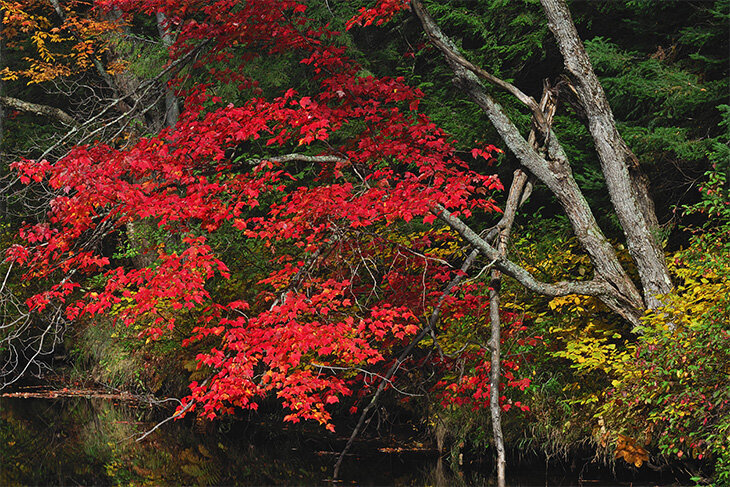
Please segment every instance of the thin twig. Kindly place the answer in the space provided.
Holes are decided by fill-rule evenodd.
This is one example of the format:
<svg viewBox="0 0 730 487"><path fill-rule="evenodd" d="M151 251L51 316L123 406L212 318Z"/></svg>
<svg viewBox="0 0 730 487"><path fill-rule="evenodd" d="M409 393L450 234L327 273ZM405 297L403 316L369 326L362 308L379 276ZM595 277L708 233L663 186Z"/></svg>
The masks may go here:
<svg viewBox="0 0 730 487"><path fill-rule="evenodd" d="M411 353L414 348L427 334L432 333L440 317L440 310L443 303L447 296L460 281L476 259L479 253L478 249L474 249L467 258L462 266L460 271L450 282L444 290L438 302L427 323L420 332L400 354L395 362L384 376L370 402L363 410L360 416L358 423L350 436L335 465L333 475L333 479L337 480L342 462L362 428L368 413L376 404L385 387L390 381L395 373Z"/></svg>
<svg viewBox="0 0 730 487"><path fill-rule="evenodd" d="M174 414L158 423L151 429L136 439L137 442L140 442L164 424L170 421L179 417L192 407L195 402L191 400L185 407L180 410L175 412Z"/></svg>

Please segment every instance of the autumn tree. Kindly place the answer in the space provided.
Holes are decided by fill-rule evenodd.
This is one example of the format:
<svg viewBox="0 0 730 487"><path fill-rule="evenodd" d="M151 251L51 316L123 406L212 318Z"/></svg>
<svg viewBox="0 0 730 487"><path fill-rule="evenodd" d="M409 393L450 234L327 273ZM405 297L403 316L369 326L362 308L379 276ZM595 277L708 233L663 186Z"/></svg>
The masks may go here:
<svg viewBox="0 0 730 487"><path fill-rule="evenodd" d="M304 4L293 0L219 1L215 3L108 0L99 4L105 15L153 17L171 56L170 68L193 62L173 79L185 109L177 116L172 92L158 90L158 98L166 97L164 127L121 145L112 140L78 146L57 160L22 160L13 165L23 183L44 183L54 192L46 217L20 231L24 243L11 247L7 256L31 278L48 280L49 288L27 299L31 309L39 313L61 303L67 320L82 320L109 313L126 326L142 326L141 336L157 340L190 321L194 324L182 344L199 352L196 358L206 378L193 382L179 414L194 410L210 418L242 408L256 409L262 397L276 396L289 411L286 421L314 420L333 430L331 409L345 400L361 413L356 434L385 389L397 387L396 379L426 368L445 378L466 348L450 351L442 339L462 323L481 328L488 321L491 339L466 351L481 362L469 383L439 384L448 400L469 389L470 399L492 411L500 484L504 484L505 456L500 425L501 412L509 408L503 387L522 389L530 383L501 362L500 346L504 327L522 323L499 306L503 273L534 293L551 297L590 296L635 328L646 310L659 310L672 287L647 180L634 153L619 133L611 108L564 1L543 0L542 9L563 60L564 75L544 81L542 93L529 94L471 62L419 1L382 0L349 19L348 28L384 24L398 15L414 15L431 45L443 55L458 89L484 112L518 164L502 209L493 197L503 186L489 165L500 150L487 142L460 152L454 140L419 110L424 94L401 77L373 76L349 55L340 34L322 25ZM543 186L557 199L591 268L584 276L553 282L544 281L508 254L512 224L535 184ZM552 123L560 103L570 103L583 113L605 183L633 263L629 269L599 225ZM263 90L255 64L283 57L296 60L299 85ZM166 238L135 240L147 261L131 263L104 250L104 241L134 239L132 229L140 225L159 228ZM495 95L505 93L519 102L531 120L529 130L520 130ZM251 270L226 250L235 239L259 268ZM113 99L132 108L142 106L141 85ZM463 279L489 270L491 279ZM487 230L474 214L491 219ZM348 398L359 390L372 399ZM175 74L169 68L156 81Z"/></svg>
<svg viewBox="0 0 730 487"><path fill-rule="evenodd" d="M175 125L178 101L168 82L171 75L190 65L194 52L167 64L174 28L162 15L144 19L149 28L141 33L132 31L130 19L125 19L118 10L103 11L86 2L2 2L2 55L0 59L2 122L0 133L0 149L2 156L0 198L4 221L11 228L18 228L23 221L44 220L49 200L57 196L55 192L23 185L16 172L9 169L9 163L20 158L29 157L54 161L65 156L74 145L90 142L105 142L120 148L135 143L138 134L158 132L164 125ZM20 304L27 296L29 289L19 285L20 274L16 266L3 267L5 284L1 289L4 306L1 341L4 361L0 369L0 389L28 372L39 373L47 368L47 363L64 336L65 322L57 310L41 318L29 315ZM134 228L131 224L127 230L132 234Z"/></svg>

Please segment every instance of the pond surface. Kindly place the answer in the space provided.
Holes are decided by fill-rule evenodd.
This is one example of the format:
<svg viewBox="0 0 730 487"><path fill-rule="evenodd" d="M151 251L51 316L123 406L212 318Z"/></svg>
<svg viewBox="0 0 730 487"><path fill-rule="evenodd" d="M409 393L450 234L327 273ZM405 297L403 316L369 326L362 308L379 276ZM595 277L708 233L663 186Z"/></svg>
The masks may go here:
<svg viewBox="0 0 730 487"><path fill-rule="evenodd" d="M342 481L331 483L332 467L345 439L322 432L316 437L304 435L301 430L254 422L260 419L253 415L251 422L210 423L188 419L166 423L141 442L134 440L171 414L171 410L150 408L120 396L96 397L92 394L65 394L60 391L55 398L38 398L31 394L0 398L0 485L176 485L358 485L431 486L493 485L491 467L474 468L470 471L452 473L434 450L396 447L363 442L355 447L342 466ZM600 478L596 472L545 474L544 465L522 468L511 476L509 485L518 487L541 486L670 485L651 480L618 482Z"/></svg>

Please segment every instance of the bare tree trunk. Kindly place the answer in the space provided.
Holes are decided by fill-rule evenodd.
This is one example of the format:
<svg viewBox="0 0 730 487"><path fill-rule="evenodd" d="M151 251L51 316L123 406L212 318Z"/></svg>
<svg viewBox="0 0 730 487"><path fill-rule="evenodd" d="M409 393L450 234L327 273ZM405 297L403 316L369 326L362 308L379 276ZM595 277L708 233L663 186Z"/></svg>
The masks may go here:
<svg viewBox="0 0 730 487"><path fill-rule="evenodd" d="M501 424L501 407L499 403L500 394L499 389L501 374L501 322L499 312L502 275L498 269L492 269L489 289L490 307L490 327L491 331L490 346L490 413L492 422L493 436L496 451L497 483L498 487L506 487L506 457L503 434ZM519 169L515 171L502 218L499 225L497 250L501 256L507 257L510 234L518 209L528 196L531 189L527 174ZM541 100L538 106L539 112L538 116L533 117L533 127L527 139L536 150L542 149L542 144L549 136L549 128L553 117L556 111L556 105L551 88L546 81Z"/></svg>
<svg viewBox="0 0 730 487"><path fill-rule="evenodd" d="M511 84L499 79L465 59L456 46L441 30L425 9L421 0L411 0L412 7L433 44L442 52L455 75L454 82L484 111L503 140L525 169L547 186L561 204L581 245L590 256L595 272L593 280L585 282L542 283L507 258L507 241L517 207L513 192L519 186L516 173L510 192L497 247L493 247L443 207L438 207L440 218L494 262L490 285L491 364L490 383L490 408L497 459L497 480L500 487L504 486L506 465L499 399L501 325L499 315L499 293L502 271L516 279L527 288L546 295L558 295L571 290L598 297L610 308L634 324L638 324L646 306L655 307L658 302L653 295L672 289L661 250L652 236L658 225L645 179L639 170L637 160L618 133L604 93L588 61L563 0L542 0L546 11L557 6L556 11L548 14L551 28L555 34L574 80L584 81L584 85L578 92L581 103L591 105L586 111L614 206L620 218L633 257L640 270L644 299L620 263L613 248L601 231L587 202L575 180L565 152L551 128L551 122L556 110L557 97L546 80L540 104ZM533 126L527 141L485 87L481 79L511 94L533 112ZM571 70L569 60L574 61L578 50L579 69ZM569 38L575 46L562 41Z"/></svg>
<svg viewBox="0 0 730 487"><path fill-rule="evenodd" d="M177 123L180 114L178 104L178 100L173 89L167 85L165 87L165 118L164 125L168 127L174 127ZM159 11L156 14L157 27L164 46L168 48L173 44L174 40L173 36L170 31L170 26L163 12Z"/></svg>
<svg viewBox="0 0 730 487"><path fill-rule="evenodd" d="M489 297L490 301L490 322L491 336L489 344L490 348L490 413L492 422L493 436L497 456L496 460L497 470L497 487L506 487L506 457L503 434L501 424L501 408L499 402L499 387L501 375L501 322L499 314L501 278L501 273L498 269L494 269L491 274ZM514 174L503 217L500 222L497 249L502 256L507 256L507 245L518 207L524 199L523 195L528 183L528 177L523 171L517 170Z"/></svg>
<svg viewBox="0 0 730 487"><path fill-rule="evenodd" d="M412 0L412 5L427 34L444 54L455 75L455 82L476 104L482 108L507 146L520 162L522 166L550 189L562 206L572 226L577 239L589 255L595 269L595 283L603 289L596 294L607 306L635 325L639 324L644 307L641 295L621 265L612 246L601 231L589 206L574 178L567 157L536 103L524 95L516 96L532 110L537 122L545 133L543 148L539 151L523 136L501 107L490 95L478 76L483 70L472 69L469 62L464 60L455 44L444 34L422 5L420 0ZM519 278L505 267L500 269L529 287L533 284ZM445 221L465 237L466 233L454 226L460 224L446 216ZM530 288L544 294L550 287L536 286ZM513 94L520 91L510 85L508 91ZM504 88L503 81L498 87Z"/></svg>
<svg viewBox="0 0 730 487"><path fill-rule="evenodd" d="M499 290L501 283L501 273L496 269L492 274L489 293L490 299L490 318L491 338L489 343L491 351L490 358L490 412L492 423L493 436L497 455L496 461L497 471L497 487L505 487L506 483L505 477L506 463L504 441L501 423L501 408L499 402L499 387L501 372L500 342L501 338L501 324L499 314Z"/></svg>
<svg viewBox="0 0 730 487"><path fill-rule="evenodd" d="M645 179L641 173L637 159L616 129L614 118L604 91L594 71L573 23L570 13L564 0L541 0L550 28L554 35L564 59L564 64L587 116L589 128L599 157L611 200L625 235L629 251L637 266L643 289L646 306L653 309L662 303L654 296L672 291L672 285L664 259L664 254L657 237L658 224Z"/></svg>

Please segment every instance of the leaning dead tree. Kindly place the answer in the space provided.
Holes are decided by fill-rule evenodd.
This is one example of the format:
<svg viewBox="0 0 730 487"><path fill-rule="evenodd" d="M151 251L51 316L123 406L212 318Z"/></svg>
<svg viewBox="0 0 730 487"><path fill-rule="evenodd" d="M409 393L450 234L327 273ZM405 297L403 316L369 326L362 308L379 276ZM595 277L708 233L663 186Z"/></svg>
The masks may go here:
<svg viewBox="0 0 730 487"><path fill-rule="evenodd" d="M616 213L619 217L631 255L641 278L641 291L637 288L620 262L613 247L598 225L593 212L575 180L568 157L550 123L551 115L542 113L540 103L511 84L497 78L469 62L428 13L420 0L412 0L412 6L430 40L441 52L455 75L454 81L485 113L509 150L514 154L523 169L552 192L562 207L580 244L590 257L594 271L593 278L587 281L541 282L498 252L496 248L469 229L465 224L446 212L441 212L441 218L490 259L496 259L494 266L535 292L550 296L577 294L595 296L611 309L636 326L645 309L656 307L660 304L656 296L670 291L672 286L660 246L652 234L658 227L647 185L634 156L616 129L612 113L604 92L593 70L564 3L560 1L544 1L543 5L553 32L564 54L568 77L588 117L589 127L601 160L604 175ZM490 86L509 92L531 111L537 130L532 136L523 135L491 93ZM543 93L543 100L549 99L551 93ZM530 143L532 138L543 141L538 144Z"/></svg>
<svg viewBox="0 0 730 487"><path fill-rule="evenodd" d="M499 287L502 273L507 274L532 291L549 296L576 294L594 296L633 325L638 325L645 310L658 308L662 304L657 296L671 291L672 287L662 248L656 238L658 225L647 182L636 157L618 132L610 105L583 46L564 0L540 0L549 25L563 57L568 89L574 93L585 114L614 210L622 227L629 251L640 277L641 289L637 288L620 262L613 247L599 227L589 203L576 183L569 160L551 123L557 107L559 92L546 80L540 101L470 62L430 15L421 0L412 0L411 5L431 43L440 51L453 72L455 85L483 110L507 147L521 164L513 180L502 226L495 242L482 237L443 208L439 208L439 217L493 263L490 298L491 312L491 396L490 406L497 457L498 486L505 486L505 458L498 399L500 359ZM526 175L548 188L560 203L579 243L589 256L594 269L592 280L542 283L508 258L507 247L511 225L527 180ZM523 135L492 94L493 89L507 91L532 113L532 129L529 135Z"/></svg>

